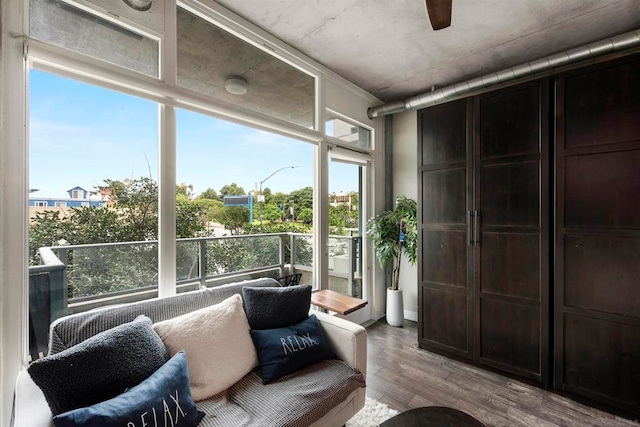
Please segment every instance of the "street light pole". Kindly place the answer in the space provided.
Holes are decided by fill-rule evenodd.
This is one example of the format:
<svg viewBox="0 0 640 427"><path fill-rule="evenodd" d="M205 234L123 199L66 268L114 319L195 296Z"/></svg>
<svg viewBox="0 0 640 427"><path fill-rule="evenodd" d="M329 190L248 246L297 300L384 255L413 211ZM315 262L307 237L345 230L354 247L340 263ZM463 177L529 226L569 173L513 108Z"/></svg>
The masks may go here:
<svg viewBox="0 0 640 427"><path fill-rule="evenodd" d="M260 212L260 225L262 225L263 221L263 211L264 197L262 194L262 187L263 183L279 172L286 169L294 169L300 167L298 166L285 166L273 172L264 179L259 183L259 190Z"/></svg>

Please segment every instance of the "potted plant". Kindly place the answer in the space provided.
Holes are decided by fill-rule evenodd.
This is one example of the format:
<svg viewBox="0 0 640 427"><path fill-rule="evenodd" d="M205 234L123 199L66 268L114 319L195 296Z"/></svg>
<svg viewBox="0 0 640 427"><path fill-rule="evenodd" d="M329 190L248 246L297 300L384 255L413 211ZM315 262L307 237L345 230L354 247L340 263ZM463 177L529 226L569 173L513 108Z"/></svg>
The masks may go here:
<svg viewBox="0 0 640 427"><path fill-rule="evenodd" d="M390 261L392 266L392 282L387 288L387 308L386 312L387 322L392 326L402 326L404 317L402 290L399 289L399 278L402 256L404 252L409 262L414 266L417 258L417 215L416 202L405 196L400 196L395 200L395 209L385 211L368 221L367 233L373 244L377 260L383 269Z"/></svg>

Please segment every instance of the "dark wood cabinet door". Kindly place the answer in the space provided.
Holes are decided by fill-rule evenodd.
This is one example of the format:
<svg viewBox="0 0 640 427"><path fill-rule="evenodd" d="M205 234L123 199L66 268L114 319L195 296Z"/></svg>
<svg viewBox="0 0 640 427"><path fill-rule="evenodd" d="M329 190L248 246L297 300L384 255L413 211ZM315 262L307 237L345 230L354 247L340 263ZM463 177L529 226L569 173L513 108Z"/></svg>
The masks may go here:
<svg viewBox="0 0 640 427"><path fill-rule="evenodd" d="M474 162L475 180L474 209L479 217L475 219L476 251L474 269L476 304L476 359L481 364L507 371L546 384L548 383L548 231L548 116L548 79L493 92L477 97L475 101L475 153Z"/></svg>
<svg viewBox="0 0 640 427"><path fill-rule="evenodd" d="M472 106L470 100L461 100L422 110L418 114L420 142L418 147L420 200L418 204L420 257L418 262L419 272L419 345L423 348L449 355L473 359L473 291L470 280L470 244L468 232L471 151L470 146L470 110Z"/></svg>
<svg viewBox="0 0 640 427"><path fill-rule="evenodd" d="M558 76L555 82L556 114L555 130L557 143L556 166L557 181L554 370L554 387L580 395L640 415L640 61L637 56Z"/></svg>

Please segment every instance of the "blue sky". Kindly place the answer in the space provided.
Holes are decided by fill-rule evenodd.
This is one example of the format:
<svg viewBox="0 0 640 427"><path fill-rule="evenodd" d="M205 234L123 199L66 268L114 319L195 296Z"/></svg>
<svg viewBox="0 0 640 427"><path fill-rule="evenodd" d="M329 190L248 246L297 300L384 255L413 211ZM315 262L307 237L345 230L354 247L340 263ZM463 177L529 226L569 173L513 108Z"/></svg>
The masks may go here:
<svg viewBox="0 0 640 427"><path fill-rule="evenodd" d="M31 197L67 197L66 190L77 186L92 190L106 179L118 180L151 176L158 180L158 108L156 103L39 71L33 69L30 74L29 158L30 178L29 188L39 189ZM300 166L294 169L286 169L271 177L262 187L286 193L313 184L313 147L309 144L184 110L177 110L177 183L193 184L196 195L210 187L218 191L223 185L235 182L248 191L279 168L287 166ZM338 163L330 163L330 192L358 190L357 167Z"/></svg>

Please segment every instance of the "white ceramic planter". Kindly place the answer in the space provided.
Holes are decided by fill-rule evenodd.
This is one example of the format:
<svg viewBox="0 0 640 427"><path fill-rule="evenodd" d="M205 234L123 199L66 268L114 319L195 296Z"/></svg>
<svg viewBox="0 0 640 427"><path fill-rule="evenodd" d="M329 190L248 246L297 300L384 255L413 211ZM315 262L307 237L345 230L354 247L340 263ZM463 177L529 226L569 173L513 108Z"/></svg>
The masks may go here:
<svg viewBox="0 0 640 427"><path fill-rule="evenodd" d="M386 309L386 318L387 322L390 326L399 327L403 326L404 317L403 300L403 295L402 290L392 290L391 288L387 288Z"/></svg>

